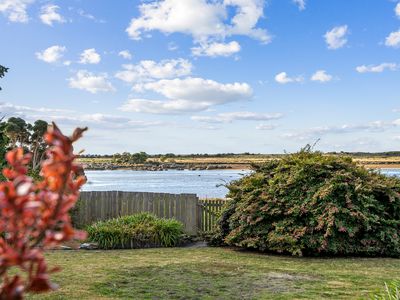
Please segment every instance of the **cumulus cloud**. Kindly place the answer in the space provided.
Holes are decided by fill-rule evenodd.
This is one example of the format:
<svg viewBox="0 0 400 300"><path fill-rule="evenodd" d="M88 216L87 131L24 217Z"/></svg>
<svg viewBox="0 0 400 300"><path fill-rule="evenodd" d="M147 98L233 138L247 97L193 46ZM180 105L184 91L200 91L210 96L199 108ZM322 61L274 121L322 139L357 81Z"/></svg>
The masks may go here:
<svg viewBox="0 0 400 300"><path fill-rule="evenodd" d="M244 121L265 121L278 119L282 118L283 114L279 113L270 114L266 113L258 113L246 111L240 111L238 112L221 113L215 116L192 116L191 119L196 121L208 123L228 123L239 120Z"/></svg>
<svg viewBox="0 0 400 300"><path fill-rule="evenodd" d="M289 77L287 73L285 72L281 72L275 76L275 81L279 83L280 84L284 84L296 82L303 82L304 80L305 79L301 76L293 77Z"/></svg>
<svg viewBox="0 0 400 300"><path fill-rule="evenodd" d="M397 4L395 8L395 12L396 16L400 18L400 2L398 3Z"/></svg>
<svg viewBox="0 0 400 300"><path fill-rule="evenodd" d="M123 81L130 83L134 83L147 81L152 80L165 79L190 75L192 70L192 64L188 60L184 59L169 59L165 60L161 60L160 62L156 62L152 60L145 60L141 61L137 64L129 64L123 65L123 70L116 73L115 77Z"/></svg>
<svg viewBox="0 0 400 300"><path fill-rule="evenodd" d="M4 14L8 19L8 20L12 22L16 22L25 23L29 21L29 17L27 13L27 10L28 6L34 2L34 0L1 0L0 3L0 12Z"/></svg>
<svg viewBox="0 0 400 300"><path fill-rule="evenodd" d="M364 65L358 66L356 67L356 71L360 73L380 73L386 70L396 71L399 67L396 63L381 63L383 64L375 65Z"/></svg>
<svg viewBox="0 0 400 300"><path fill-rule="evenodd" d="M239 52L241 48L239 43L235 41L232 41L228 43L220 43L216 42L212 43L203 43L198 47L194 47L191 49L194 56L209 56L211 57L224 56L226 57Z"/></svg>
<svg viewBox="0 0 400 300"><path fill-rule="evenodd" d="M107 92L114 91L115 89L112 84L108 80L107 74L97 74L97 75L85 70L79 70L74 76L68 79L70 87L76 89L84 90L89 92L95 94L99 92Z"/></svg>
<svg viewBox="0 0 400 300"><path fill-rule="evenodd" d="M347 24L342 26L339 26L335 27L329 31L324 35L325 41L329 49L335 50L343 47L347 42L347 36L349 32Z"/></svg>
<svg viewBox="0 0 400 300"><path fill-rule="evenodd" d="M124 50L122 51L121 51L117 54L120 56L125 59L130 60L132 59L132 55L128 50Z"/></svg>
<svg viewBox="0 0 400 300"><path fill-rule="evenodd" d="M293 4L294 2L298 7L300 11L305 10L306 6L306 1L304 0L293 0Z"/></svg>
<svg viewBox="0 0 400 300"><path fill-rule="evenodd" d="M400 28L399 30L394 32L390 33L388 37L386 37L385 44L386 46L395 48L399 48L400 46Z"/></svg>
<svg viewBox="0 0 400 300"><path fill-rule="evenodd" d="M66 51L66 47L57 45L54 45L40 52L36 52L36 56L38 59L48 63L55 63L59 61L63 56L64 52Z"/></svg>
<svg viewBox="0 0 400 300"><path fill-rule="evenodd" d="M210 39L223 39L228 36L235 35L243 35L252 37L264 43L268 43L271 38L265 29L256 27L259 19L263 17L264 0L218 0L214 1L200 0L187 0L183 1L175 0L164 0L162 1L153 1L139 5L140 17L132 19L129 26L126 30L130 38L137 40L141 38L144 32L157 30L167 34L178 32L191 35L195 41L206 41ZM234 15L228 13L228 9L234 9Z"/></svg>
<svg viewBox="0 0 400 300"><path fill-rule="evenodd" d="M164 96L166 100L142 99L129 99L120 109L124 111L141 112L157 114L178 114L205 110L213 106L233 102L248 100L252 97L252 88L246 83L232 83L224 84L211 80L200 78L195 78L190 77L183 79L176 78L171 80L163 80L141 84L140 89L143 91L150 91Z"/></svg>
<svg viewBox="0 0 400 300"><path fill-rule="evenodd" d="M40 18L43 23L52 27L53 23L64 23L66 22L64 18L57 11L61 8L57 5L51 4L47 4L49 5L42 6L41 11Z"/></svg>
<svg viewBox="0 0 400 300"><path fill-rule="evenodd" d="M83 51L80 56L80 61L78 61L82 64L97 64L101 61L101 57L100 54L98 54L94 48L90 48Z"/></svg>
<svg viewBox="0 0 400 300"><path fill-rule="evenodd" d="M317 81L323 83L325 83L331 81L333 78L333 76L328 74L325 70L318 70L312 75L311 80L313 81Z"/></svg>

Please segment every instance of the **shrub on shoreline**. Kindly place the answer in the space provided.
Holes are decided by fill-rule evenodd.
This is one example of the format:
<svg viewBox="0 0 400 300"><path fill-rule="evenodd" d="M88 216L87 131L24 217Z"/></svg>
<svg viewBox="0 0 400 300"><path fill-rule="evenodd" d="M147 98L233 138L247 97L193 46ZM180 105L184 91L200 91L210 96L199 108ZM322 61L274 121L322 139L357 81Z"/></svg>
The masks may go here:
<svg viewBox="0 0 400 300"><path fill-rule="evenodd" d="M88 240L98 243L100 249L128 249L141 248L164 247L171 247L179 245L183 239L184 231L184 227L182 223L174 219L166 219L160 218L148 213L140 213L138 214L121 217L105 221L100 221L93 224L87 228L88 236Z"/></svg>
<svg viewBox="0 0 400 300"><path fill-rule="evenodd" d="M387 256L400 257L400 179L390 178L356 165L350 158L325 155L305 149L297 153L255 167L254 173L230 184L228 197L232 199L220 218L217 231L212 240L214 244L220 243L271 252L284 253L301 256L337 255Z"/></svg>

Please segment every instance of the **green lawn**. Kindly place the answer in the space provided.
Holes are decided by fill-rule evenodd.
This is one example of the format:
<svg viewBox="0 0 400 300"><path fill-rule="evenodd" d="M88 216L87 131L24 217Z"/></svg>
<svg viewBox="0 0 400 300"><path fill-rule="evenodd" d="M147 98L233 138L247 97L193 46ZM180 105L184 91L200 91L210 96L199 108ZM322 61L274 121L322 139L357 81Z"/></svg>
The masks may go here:
<svg viewBox="0 0 400 300"><path fill-rule="evenodd" d="M28 298L33 299L363 299L371 292L383 287L383 282L400 277L400 259L360 258L321 259L275 256L245 252L224 248L174 248L172 249L155 249L108 251L53 251L48 253L47 257L51 265L59 265L64 270L53 275L54 280L61 286L57 292Z"/></svg>

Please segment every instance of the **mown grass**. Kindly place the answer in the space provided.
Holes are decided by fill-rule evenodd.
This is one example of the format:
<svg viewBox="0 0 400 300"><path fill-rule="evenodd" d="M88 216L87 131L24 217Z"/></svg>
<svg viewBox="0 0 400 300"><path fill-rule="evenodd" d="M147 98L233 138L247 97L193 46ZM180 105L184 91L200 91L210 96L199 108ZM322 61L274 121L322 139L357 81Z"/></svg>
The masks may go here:
<svg viewBox="0 0 400 300"><path fill-rule="evenodd" d="M59 291L49 294L29 297L29 299L366 299L370 293L382 288L384 281L389 281L399 276L400 259L364 258L344 258L332 259L298 258L266 255L223 248L173 248L169 249L158 249L99 251L53 251L46 254L51 265L59 265L64 270L53 275L54 280L60 285Z"/></svg>

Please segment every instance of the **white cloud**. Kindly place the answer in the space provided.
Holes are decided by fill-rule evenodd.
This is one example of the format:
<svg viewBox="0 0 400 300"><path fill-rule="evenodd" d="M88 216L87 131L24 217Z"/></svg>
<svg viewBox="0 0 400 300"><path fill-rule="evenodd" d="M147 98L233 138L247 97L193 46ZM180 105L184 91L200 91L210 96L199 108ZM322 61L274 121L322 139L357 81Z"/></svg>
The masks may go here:
<svg viewBox="0 0 400 300"><path fill-rule="evenodd" d="M209 105L202 103L194 103L190 101L184 100L178 100L166 101L143 99L130 99L124 104L119 108L123 111L130 112L134 112L154 114L178 114L199 111L207 109Z"/></svg>
<svg viewBox="0 0 400 300"><path fill-rule="evenodd" d="M347 25L343 25L343 26L334 27L334 28L327 32L324 36L327 45L329 49L334 49L332 50L338 49L343 47L347 42L348 41L346 37L349 32L348 30L348 26Z"/></svg>
<svg viewBox="0 0 400 300"><path fill-rule="evenodd" d="M116 90L108 80L107 74L100 74L96 75L92 73L85 70L79 70L75 75L75 76L68 79L70 87L76 89L85 90L89 92L94 94L98 92L106 92L112 91Z"/></svg>
<svg viewBox="0 0 400 300"><path fill-rule="evenodd" d="M322 83L325 83L331 81L333 78L333 76L328 74L325 70L318 70L312 75L311 80L314 81L318 81Z"/></svg>
<svg viewBox="0 0 400 300"><path fill-rule="evenodd" d="M47 4L49 5L42 6L41 11L40 18L43 23L47 25L52 26L54 22L62 23L66 22L64 18L57 12L60 8L59 6L52 4Z"/></svg>
<svg viewBox="0 0 400 300"><path fill-rule="evenodd" d="M262 124L264 123L257 125L256 128L258 130L272 130L277 128L277 125L273 124Z"/></svg>
<svg viewBox="0 0 400 300"><path fill-rule="evenodd" d="M27 12L27 10L28 6L34 2L34 0L0 0L0 12L4 14L11 22L17 22L24 23L28 22L29 18Z"/></svg>
<svg viewBox="0 0 400 300"><path fill-rule="evenodd" d="M298 7L300 11L305 10L306 6L306 0L293 0L293 1Z"/></svg>
<svg viewBox="0 0 400 300"><path fill-rule="evenodd" d="M159 114L175 114L207 110L213 106L233 102L248 100L252 97L252 88L246 83L231 83L225 84L214 81L201 78L195 78L190 77L183 79L177 79L168 80L166 79L155 82L151 82L139 85L141 90L154 92L165 97L165 100L131 99L126 102L120 109L124 111L141 112Z"/></svg>
<svg viewBox="0 0 400 300"><path fill-rule="evenodd" d="M294 78L289 77L287 73L285 72L281 72L275 76L275 81L281 84L285 84L295 82L303 82L304 80L305 79L301 76L293 77Z"/></svg>
<svg viewBox="0 0 400 300"><path fill-rule="evenodd" d="M375 65L363 65L356 67L356 71L360 73L380 73L386 70L396 71L399 67L397 64L393 63L381 63L383 64Z"/></svg>
<svg viewBox="0 0 400 300"><path fill-rule="evenodd" d="M394 32L390 33L388 37L386 37L385 44L386 46L395 48L399 48L400 46L400 28L399 30Z"/></svg>
<svg viewBox="0 0 400 300"><path fill-rule="evenodd" d="M82 64L97 64L101 61L101 57L100 54L98 54L94 48L90 48L92 49L87 49L82 52L80 56L80 61L78 61Z"/></svg>
<svg viewBox="0 0 400 300"><path fill-rule="evenodd" d="M199 47L194 47L191 49L194 56L209 56L213 57L220 56L229 56L236 53L240 51L241 48L239 43L235 41L232 41L228 43L220 43L216 42L212 43L201 43Z"/></svg>
<svg viewBox="0 0 400 300"><path fill-rule="evenodd" d="M124 50L122 51L121 51L117 54L120 56L125 59L130 60L132 59L132 55L128 50Z"/></svg>
<svg viewBox="0 0 400 300"><path fill-rule="evenodd" d="M0 102L0 110L5 116L7 118L14 116L19 116L30 122L33 122L39 119L45 120L49 122L54 121L59 125L64 126L70 126L75 127L81 125L86 126L90 126L91 131L94 129L116 129L139 130L151 127L166 125L166 123L161 121L153 121L133 120L124 116L105 114L101 113L83 114L77 111L69 110L46 108L40 108L17 105L9 103Z"/></svg>
<svg viewBox="0 0 400 300"><path fill-rule="evenodd" d="M395 8L395 12L396 16L400 18L400 2L398 3L397 4Z"/></svg>
<svg viewBox="0 0 400 300"><path fill-rule="evenodd" d="M139 6L140 16L132 19L129 26L126 30L129 36L133 39L141 39L143 33L148 31L157 30L167 34L178 32L191 35L195 41L206 41L210 39L223 39L228 36L235 35L243 35L252 37L264 43L268 43L271 39L266 30L256 27L259 19L263 17L264 0L222 0L211 1L203 0L165 0L163 1L153 1L149 3L144 3ZM227 9L234 9L234 14L231 19Z"/></svg>
<svg viewBox="0 0 400 300"><path fill-rule="evenodd" d="M237 112L221 113L215 116L192 116L191 119L196 121L208 123L228 123L239 120L244 121L266 121L270 120L279 119L283 116L281 113L270 114L266 113L259 113L244 111Z"/></svg>
<svg viewBox="0 0 400 300"><path fill-rule="evenodd" d="M59 61L63 56L64 52L66 51L66 47L57 45L55 45L46 49L41 52L36 52L36 57L39 59L48 63L55 63Z"/></svg>
<svg viewBox="0 0 400 300"><path fill-rule="evenodd" d="M303 131L288 133L284 135L287 138L291 138L299 140L306 140L318 138L324 135L333 134L342 134L358 132L366 131L367 132L381 132L385 130L394 126L400 125L400 118L398 124L396 124L396 120L392 122L388 122L378 121L362 124L350 125L346 124L338 126L328 126L314 127Z"/></svg>
<svg viewBox="0 0 400 300"><path fill-rule="evenodd" d="M168 50L170 51L174 51L179 49L179 46L174 42L169 42L168 45Z"/></svg>
<svg viewBox="0 0 400 300"><path fill-rule="evenodd" d="M100 19L98 19L93 15L84 11L85 10L79 9L78 8L77 13L82 17L88 19L97 23L107 23L104 20Z"/></svg>
<svg viewBox="0 0 400 300"><path fill-rule="evenodd" d="M19 113L17 114L30 113L63 113L72 112L69 110L57 109L53 109L41 107L33 107L18 105L6 102L0 102L0 111L5 114L11 113L12 114Z"/></svg>
<svg viewBox="0 0 400 300"><path fill-rule="evenodd" d="M148 81L154 79L165 79L190 75L193 66L188 60L184 59L172 59L170 60L161 60L160 62L156 62L151 60L146 60L140 61L137 65L131 64L123 65L124 70L120 71L116 73L115 77L126 82L131 83Z"/></svg>

